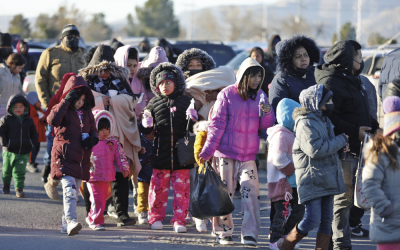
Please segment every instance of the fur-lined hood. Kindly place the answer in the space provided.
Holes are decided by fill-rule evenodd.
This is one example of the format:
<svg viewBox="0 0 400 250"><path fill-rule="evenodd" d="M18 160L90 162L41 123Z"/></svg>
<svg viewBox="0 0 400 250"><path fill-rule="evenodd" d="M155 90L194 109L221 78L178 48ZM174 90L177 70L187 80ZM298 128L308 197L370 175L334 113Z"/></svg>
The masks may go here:
<svg viewBox="0 0 400 250"><path fill-rule="evenodd" d="M277 59L277 65L278 71L281 71L289 75L294 75L295 71L292 65L292 58L296 49L300 46L303 46L307 51L310 58L310 65L313 65L315 63L319 63L320 59L320 50L317 46L314 40L310 38L303 35L295 35L290 39L284 40L280 42L276 45Z"/></svg>
<svg viewBox="0 0 400 250"><path fill-rule="evenodd" d="M212 57L206 52L197 48L193 48L191 49L186 50L181 54L180 54L177 60L176 65L178 67L184 72L188 71L187 65L191 59L195 58L199 60L203 66L204 71L210 70L216 68L216 64Z"/></svg>
<svg viewBox="0 0 400 250"><path fill-rule="evenodd" d="M300 103L302 107L295 108L293 114L293 118L295 121L298 116L306 115L312 113L313 113L317 116L322 117L322 113L319 109L319 104L322 98L324 85L315 85L306 89L301 92L299 97Z"/></svg>
<svg viewBox="0 0 400 250"><path fill-rule="evenodd" d="M149 78L152 71L155 67L147 67L149 68L145 67L147 68L142 68L138 69L137 73L136 74L137 78L142 81L147 78Z"/></svg>
<svg viewBox="0 0 400 250"><path fill-rule="evenodd" d="M194 134L198 135L197 134L197 133L203 131L207 132L208 130L209 124L210 126L211 121L206 121L202 120L204 121L199 121L194 124L193 126L193 130Z"/></svg>
<svg viewBox="0 0 400 250"><path fill-rule="evenodd" d="M109 62L104 60L99 64L93 66L89 66L80 70L79 71L79 76L82 76L84 79L86 81L93 76L99 76L101 73L108 72L114 77L120 79L125 79L129 78L130 73L128 69L123 67L118 66L113 62Z"/></svg>
<svg viewBox="0 0 400 250"><path fill-rule="evenodd" d="M176 75L177 81L175 82L176 86L175 92L179 93L178 94L178 95L182 95L186 89L186 82L181 69L171 63L167 62L160 64L151 71L150 80L150 86L153 93L157 96L161 96L161 93L157 90L156 85L156 75L162 71L167 70L172 72Z"/></svg>

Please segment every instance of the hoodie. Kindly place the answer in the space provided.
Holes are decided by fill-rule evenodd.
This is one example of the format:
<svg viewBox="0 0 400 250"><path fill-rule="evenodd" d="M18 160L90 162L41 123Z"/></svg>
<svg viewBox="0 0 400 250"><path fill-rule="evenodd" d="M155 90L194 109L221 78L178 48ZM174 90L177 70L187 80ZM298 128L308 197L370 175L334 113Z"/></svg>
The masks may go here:
<svg viewBox="0 0 400 250"><path fill-rule="evenodd" d="M130 73L126 79L127 83L128 82L131 89L134 94L140 95L143 93L143 97L142 102L137 104L135 108L136 117L137 116L139 116L147 104L145 100L147 100L146 93L146 92L142 83L137 77L137 73L132 79L132 80L129 79ZM133 48L137 50L137 56L138 68L139 66L139 53L136 47L128 45L118 48L114 56L115 61L116 65L127 69L127 60L128 62L129 49Z"/></svg>
<svg viewBox="0 0 400 250"><path fill-rule="evenodd" d="M3 150L9 152L17 154L29 154L34 146L36 145L38 140L38 136L34 122L30 116L29 104L25 97L20 95L14 95L9 98L7 106L8 115L3 116L0 120L0 142L3 147ZM25 107L24 114L20 117L16 116L13 112L13 106L17 103L22 103Z"/></svg>
<svg viewBox="0 0 400 250"><path fill-rule="evenodd" d="M121 171L127 170L129 173L129 164L118 138L110 136L104 140L100 139L97 145L92 148L90 172L90 178L89 182L100 181L115 181L116 167L118 167ZM96 127L97 129L100 119L104 118L110 121L110 135L114 127L114 119L111 113L105 110L94 110L93 113L95 119Z"/></svg>
<svg viewBox="0 0 400 250"><path fill-rule="evenodd" d="M167 47L170 53L169 57L168 55L167 57L169 62L173 63L174 65L176 62L177 58L175 57L174 56L173 48L171 44L164 38L159 38L155 41L154 46L155 47L162 47L164 50Z"/></svg>
<svg viewBox="0 0 400 250"><path fill-rule="evenodd" d="M315 77L318 84L322 84L333 93L333 97L334 109L329 118L332 122L335 128L334 130L337 135L344 133L349 136L350 151L357 155L360 153L360 140L358 139L359 129L362 126L372 127L372 133L379 128L378 122L370 116L368 94L359 76L352 75L353 56L354 48L350 40L345 40L337 43L328 50L324 57L329 64L319 65L315 71Z"/></svg>
<svg viewBox="0 0 400 250"><path fill-rule="evenodd" d="M218 94L217 100L213 108L211 120L211 124L209 125L207 139L203 149L199 156L208 161L213 156L233 159L241 162L255 160L256 154L258 153L260 140L258 134L258 129L267 129L275 123L275 116L272 108L265 116L260 118L259 113L259 106L261 94L264 94L266 103L266 95L261 89L261 84L259 84L255 100L249 99L246 101L242 99L237 90L240 82L247 69L253 66L263 68L258 62L251 58L247 58L241 65L236 76L236 83L225 88Z"/></svg>

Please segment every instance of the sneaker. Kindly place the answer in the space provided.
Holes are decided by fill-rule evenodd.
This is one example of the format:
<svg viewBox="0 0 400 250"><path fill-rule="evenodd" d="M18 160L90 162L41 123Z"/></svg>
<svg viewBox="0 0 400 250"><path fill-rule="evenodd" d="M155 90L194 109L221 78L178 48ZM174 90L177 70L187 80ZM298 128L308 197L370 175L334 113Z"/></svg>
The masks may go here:
<svg viewBox="0 0 400 250"><path fill-rule="evenodd" d="M222 245L233 245L234 243L232 237L233 236L226 236L222 237L217 237L217 242Z"/></svg>
<svg viewBox="0 0 400 250"><path fill-rule="evenodd" d="M362 228L362 224L359 224L357 227L353 228L351 228L351 234L355 236L364 237L368 237L369 235L369 230Z"/></svg>
<svg viewBox="0 0 400 250"><path fill-rule="evenodd" d="M111 211L107 211L108 216L112 217L117 219L118 217L117 213L114 211L109 212Z"/></svg>
<svg viewBox="0 0 400 250"><path fill-rule="evenodd" d="M196 228L200 233L206 233L207 231L207 220L203 220L195 218Z"/></svg>
<svg viewBox="0 0 400 250"><path fill-rule="evenodd" d="M175 222L173 228L174 231L178 233L186 233L187 231L187 230L186 226L178 224L179 223Z"/></svg>
<svg viewBox="0 0 400 250"><path fill-rule="evenodd" d="M16 197L20 198L24 198L25 196L25 195L22 188L18 188L17 190L16 188Z"/></svg>
<svg viewBox="0 0 400 250"><path fill-rule="evenodd" d="M95 227L94 230L97 231L105 231L105 226L103 225L99 225Z"/></svg>
<svg viewBox="0 0 400 250"><path fill-rule="evenodd" d="M68 222L67 229L68 236L71 236L76 234L82 229L82 225L79 222L73 221L69 223Z"/></svg>
<svg viewBox="0 0 400 250"><path fill-rule="evenodd" d="M138 217L139 223L140 224L148 224L148 213L145 211L141 212L140 212Z"/></svg>
<svg viewBox="0 0 400 250"><path fill-rule="evenodd" d="M213 237L217 237L217 236L214 230L212 230L211 235Z"/></svg>
<svg viewBox="0 0 400 250"><path fill-rule="evenodd" d="M272 250L279 250L278 244L277 243L279 242L273 242L275 243L270 243L269 245L269 249Z"/></svg>
<svg viewBox="0 0 400 250"><path fill-rule="evenodd" d="M190 211L189 211L185 219L186 220L186 224L189 225L195 224L194 223L194 222Z"/></svg>
<svg viewBox="0 0 400 250"><path fill-rule="evenodd" d="M9 194L10 192L10 184L3 184L3 193L5 194Z"/></svg>
<svg viewBox="0 0 400 250"><path fill-rule="evenodd" d="M161 221L157 221L155 222L151 225L151 229L156 230L161 230L163 229L163 225Z"/></svg>
<svg viewBox="0 0 400 250"><path fill-rule="evenodd" d="M90 222L88 217L86 217L85 220L86 224L90 227L88 228L94 229L95 227L94 223L92 223Z"/></svg>
<svg viewBox="0 0 400 250"><path fill-rule="evenodd" d="M28 163L26 167L26 170L32 173L40 172L39 171L37 167L37 164L32 163Z"/></svg>
<svg viewBox="0 0 400 250"><path fill-rule="evenodd" d="M136 223L136 219L132 218L131 218L127 215L123 215L119 217L118 216L117 223L117 227L128 226L137 224Z"/></svg>
<svg viewBox="0 0 400 250"><path fill-rule="evenodd" d="M244 236L241 241L241 243L246 245L249 246L257 246L257 243L254 237L250 236Z"/></svg>
<svg viewBox="0 0 400 250"><path fill-rule="evenodd" d="M61 234L67 234L68 232L67 233L67 228L68 224L65 222L64 221L61 225Z"/></svg>

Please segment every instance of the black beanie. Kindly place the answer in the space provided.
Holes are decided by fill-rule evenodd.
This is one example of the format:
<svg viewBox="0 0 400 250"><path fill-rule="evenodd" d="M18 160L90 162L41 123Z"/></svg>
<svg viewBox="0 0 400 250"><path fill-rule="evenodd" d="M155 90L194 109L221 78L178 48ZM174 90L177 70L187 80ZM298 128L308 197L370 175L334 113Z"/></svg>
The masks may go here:
<svg viewBox="0 0 400 250"><path fill-rule="evenodd" d="M355 51L360 50L362 47L358 42L353 40L349 40L351 44L352 44Z"/></svg>
<svg viewBox="0 0 400 250"><path fill-rule="evenodd" d="M176 75L172 72L168 70L164 70L162 71L156 75L156 87L157 89L161 81L165 80L169 80L173 81L176 85Z"/></svg>
<svg viewBox="0 0 400 250"><path fill-rule="evenodd" d="M12 45L12 39L10 34L8 33L1 33L0 31L0 46L7 46L11 47Z"/></svg>
<svg viewBox="0 0 400 250"><path fill-rule="evenodd" d="M319 103L319 108L320 108L332 97L333 93L324 86L323 87L323 91L322 95L321 100Z"/></svg>
<svg viewBox="0 0 400 250"><path fill-rule="evenodd" d="M78 28L73 24L69 24L65 26L62 32L61 39L62 39L66 36L71 35L75 35L80 36L80 34Z"/></svg>

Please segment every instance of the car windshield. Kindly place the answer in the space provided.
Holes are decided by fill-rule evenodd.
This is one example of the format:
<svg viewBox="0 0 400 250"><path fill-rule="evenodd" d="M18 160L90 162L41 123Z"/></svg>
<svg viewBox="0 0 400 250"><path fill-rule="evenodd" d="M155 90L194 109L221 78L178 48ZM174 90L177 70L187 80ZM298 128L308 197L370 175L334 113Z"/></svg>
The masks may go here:
<svg viewBox="0 0 400 250"><path fill-rule="evenodd" d="M373 75L376 71L381 70L383 62L385 57L383 56L379 56L381 57L376 56L374 63L374 65L372 69L371 74ZM364 68L362 72L362 74L367 75L369 74L370 68L372 63L373 57L366 57L368 58L364 58Z"/></svg>
<svg viewBox="0 0 400 250"><path fill-rule="evenodd" d="M250 55L250 51L247 50L243 51L238 54L231 60L225 65L228 66L232 68L236 71L237 71L244 60Z"/></svg>

